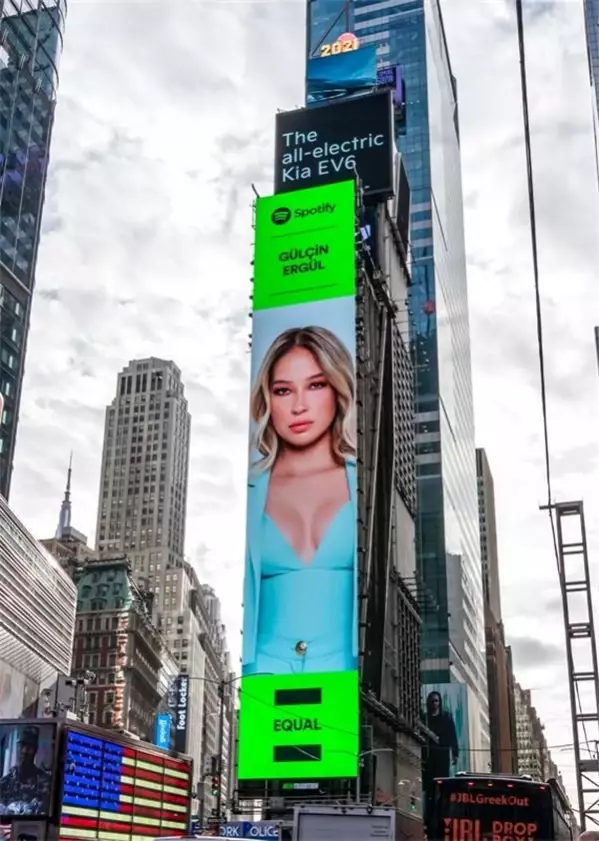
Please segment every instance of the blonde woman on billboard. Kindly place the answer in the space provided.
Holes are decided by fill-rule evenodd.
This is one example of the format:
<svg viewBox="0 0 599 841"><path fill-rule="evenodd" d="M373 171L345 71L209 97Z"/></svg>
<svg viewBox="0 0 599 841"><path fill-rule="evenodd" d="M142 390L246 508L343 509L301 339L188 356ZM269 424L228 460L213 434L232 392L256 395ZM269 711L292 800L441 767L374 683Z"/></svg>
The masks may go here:
<svg viewBox="0 0 599 841"><path fill-rule="evenodd" d="M243 675L267 673L336 672L358 668L356 531L357 527L355 388L354 363L348 350L335 334L323 327L291 328L280 334L268 349L254 383L251 398L251 415L254 426L253 447L261 457L251 466L248 493L247 553L244 595Z"/></svg>

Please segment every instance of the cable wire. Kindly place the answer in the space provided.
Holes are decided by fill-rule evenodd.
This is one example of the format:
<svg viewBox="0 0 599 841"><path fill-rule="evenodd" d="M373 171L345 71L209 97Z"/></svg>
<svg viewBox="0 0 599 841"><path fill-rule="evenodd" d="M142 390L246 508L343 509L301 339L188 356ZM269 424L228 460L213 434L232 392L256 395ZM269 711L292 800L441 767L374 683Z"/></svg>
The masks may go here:
<svg viewBox="0 0 599 841"><path fill-rule="evenodd" d="M538 247L534 186L532 162L526 65L523 24L522 0L516 0L516 7L520 68L527 178L528 197L530 221L535 300L536 327L540 378L540 389L542 413L547 507L551 528L556 565L561 580L560 560L552 504L552 493L551 470L548 424L547 397L542 313L539 277ZM590 750L586 724L582 721L582 725L586 747ZM579 713L582 712L579 690L576 685L576 693Z"/></svg>

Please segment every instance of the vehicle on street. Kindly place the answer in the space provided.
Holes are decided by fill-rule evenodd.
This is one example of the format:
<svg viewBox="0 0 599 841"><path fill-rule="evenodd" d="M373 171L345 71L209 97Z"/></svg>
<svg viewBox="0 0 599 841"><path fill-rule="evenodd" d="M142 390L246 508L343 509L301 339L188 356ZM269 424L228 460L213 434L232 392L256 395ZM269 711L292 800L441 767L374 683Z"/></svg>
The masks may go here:
<svg viewBox="0 0 599 841"><path fill-rule="evenodd" d="M570 806L563 790L555 780L545 782L535 781L528 777L460 773L454 777L435 780L430 813L427 817L427 841L572 841L574 828Z"/></svg>

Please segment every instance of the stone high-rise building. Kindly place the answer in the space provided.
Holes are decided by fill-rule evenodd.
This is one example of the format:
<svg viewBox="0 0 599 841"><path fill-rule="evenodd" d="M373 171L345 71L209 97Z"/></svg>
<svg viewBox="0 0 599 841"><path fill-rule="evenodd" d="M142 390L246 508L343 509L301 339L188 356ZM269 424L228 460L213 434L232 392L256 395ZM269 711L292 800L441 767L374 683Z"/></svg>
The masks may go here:
<svg viewBox="0 0 599 841"><path fill-rule="evenodd" d="M563 782L558 768L552 759L544 732L545 728L532 703L531 691L523 688L515 682L515 703L517 726L517 773L531 775L534 779L547 780L551 778L556 779L563 788Z"/></svg>
<svg viewBox="0 0 599 841"><path fill-rule="evenodd" d="M190 416L179 369L173 362L150 358L131 361L118 376L116 397L107 407L96 539L99 558L123 552L131 563L133 577L141 589L153 594L153 616L160 635L172 653L181 674L189 676L187 728L183 738L183 749L194 758L195 782L201 782L218 747L214 734L219 712L218 683L229 676L224 632L216 633L211 612L211 602L192 567L184 558L190 434ZM203 808L209 810L213 807L210 791L206 786Z"/></svg>
<svg viewBox="0 0 599 841"><path fill-rule="evenodd" d="M477 449L476 458L478 485L479 515L482 572L485 609L485 627L488 697L490 725L492 771L498 773L517 773L516 722L512 660L510 647L506 646L504 628L502 619L494 483L487 457L484 449Z"/></svg>
<svg viewBox="0 0 599 841"><path fill-rule="evenodd" d="M123 551L132 557L135 569L145 573L149 579L162 583L167 568L180 568L183 564L189 452L190 417L179 370L173 362L153 358L133 361L118 375L116 396L107 409L96 536L98 552L110 554Z"/></svg>

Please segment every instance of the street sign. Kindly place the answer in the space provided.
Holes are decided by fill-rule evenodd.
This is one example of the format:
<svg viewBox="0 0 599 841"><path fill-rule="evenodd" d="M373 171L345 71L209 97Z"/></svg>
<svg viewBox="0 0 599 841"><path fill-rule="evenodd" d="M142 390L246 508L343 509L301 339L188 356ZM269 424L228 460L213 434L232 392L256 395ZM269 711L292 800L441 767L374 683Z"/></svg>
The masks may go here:
<svg viewBox="0 0 599 841"><path fill-rule="evenodd" d="M220 836L230 838L280 839L280 826L278 822L274 821L261 821L257 822L241 821L234 821L220 825Z"/></svg>

